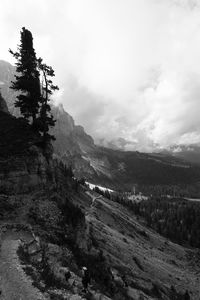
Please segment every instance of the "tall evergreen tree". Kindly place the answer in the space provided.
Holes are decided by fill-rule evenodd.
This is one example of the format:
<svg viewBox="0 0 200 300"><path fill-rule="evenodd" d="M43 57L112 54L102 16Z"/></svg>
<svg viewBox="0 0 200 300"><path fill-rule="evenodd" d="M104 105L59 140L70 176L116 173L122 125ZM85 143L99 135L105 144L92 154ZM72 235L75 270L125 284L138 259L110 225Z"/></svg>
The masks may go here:
<svg viewBox="0 0 200 300"><path fill-rule="evenodd" d="M24 117L24 118L28 119L32 118L32 123L34 124L37 115L39 110L41 95L40 85L39 72L37 68L37 60L34 48L33 47L33 38L31 32L24 27L23 26L21 33L21 43L18 47L18 51L14 52L10 49L9 51L17 60L16 67L17 75L15 75L16 80L12 84L11 88L15 90L20 92L15 103L15 106L20 108L21 113Z"/></svg>
<svg viewBox="0 0 200 300"><path fill-rule="evenodd" d="M54 85L51 79L51 78L55 76L54 71L51 66L49 66L44 63L43 63L41 58L39 58L38 61L38 67L41 74L41 105L39 117L38 116L39 129L42 133L43 137L43 140L45 143L52 139L53 141L55 138L53 135L49 134L49 129L54 126L56 121L54 119L52 114L51 113L51 107L49 103L50 102L50 98L54 91L59 89L58 86Z"/></svg>

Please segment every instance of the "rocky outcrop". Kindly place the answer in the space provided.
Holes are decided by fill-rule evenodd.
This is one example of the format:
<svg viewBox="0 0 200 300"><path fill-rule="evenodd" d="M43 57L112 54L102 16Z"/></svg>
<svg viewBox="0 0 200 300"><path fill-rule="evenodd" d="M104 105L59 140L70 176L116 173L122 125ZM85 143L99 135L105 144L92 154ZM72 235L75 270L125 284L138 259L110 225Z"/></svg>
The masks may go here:
<svg viewBox="0 0 200 300"><path fill-rule="evenodd" d="M48 164L46 159L43 155L41 150L35 146L32 146L26 154L22 156L13 156L6 159L0 159L0 193L12 194L29 192L31 190L35 188L39 188L40 186L44 186L48 180L48 172L51 172L51 165Z"/></svg>
<svg viewBox="0 0 200 300"><path fill-rule="evenodd" d="M23 120L18 119L5 112L0 111L0 193L12 194L28 192L32 189L37 188L46 184L50 177L53 181L52 168L52 162L49 158L51 155L51 150L49 146L46 152L40 147L36 145L40 142L40 137L32 131L31 127Z"/></svg>

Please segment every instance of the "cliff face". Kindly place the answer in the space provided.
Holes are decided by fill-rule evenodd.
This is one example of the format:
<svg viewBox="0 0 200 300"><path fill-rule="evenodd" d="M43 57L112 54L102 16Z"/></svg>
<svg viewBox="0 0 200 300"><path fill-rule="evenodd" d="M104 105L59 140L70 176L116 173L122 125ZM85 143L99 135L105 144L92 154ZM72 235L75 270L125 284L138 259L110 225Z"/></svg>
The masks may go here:
<svg viewBox="0 0 200 300"><path fill-rule="evenodd" d="M55 153L61 156L66 155L66 156L71 155L69 156L81 154L87 151L92 151L95 147L93 139L88 135L84 131L83 127L75 125L73 118L65 111L62 105L57 106L52 106L52 112L56 121L56 126L52 129L52 133L56 136L56 140L54 144Z"/></svg>
<svg viewBox="0 0 200 300"><path fill-rule="evenodd" d="M0 164L0 193L12 194L14 193L18 194L19 193L26 193L34 189L41 187L46 184L48 179L47 176L48 170L52 168L47 162L41 151L36 146L32 146L24 155L18 156L14 156L3 159L1 157Z"/></svg>
<svg viewBox="0 0 200 300"><path fill-rule="evenodd" d="M36 146L38 136L32 132L29 125L22 120L16 118L7 113L5 113L4 110L0 110L0 189L1 193L18 193L25 192L42 185L47 182L48 169L53 167L51 165L44 156L42 150Z"/></svg>

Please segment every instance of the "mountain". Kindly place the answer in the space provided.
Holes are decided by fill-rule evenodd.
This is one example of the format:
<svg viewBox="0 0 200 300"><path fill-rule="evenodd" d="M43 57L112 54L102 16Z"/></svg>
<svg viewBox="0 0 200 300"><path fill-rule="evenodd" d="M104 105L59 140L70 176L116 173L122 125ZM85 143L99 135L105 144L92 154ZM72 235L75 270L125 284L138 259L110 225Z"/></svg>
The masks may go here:
<svg viewBox="0 0 200 300"><path fill-rule="evenodd" d="M85 133L83 127L75 125L73 118L64 110L62 105L56 107L52 107L54 116L57 120L56 125L52 132L56 135L56 140L54 144L55 154L67 164L71 164L74 170L76 177L80 178L83 177L91 182L115 189L130 190L134 184L144 185L142 184L153 185L157 184L164 185L190 184L200 180L200 168L193 165L185 160L173 156L169 154L158 154L154 153L150 154L137 152L115 150L95 145L93 139Z"/></svg>
<svg viewBox="0 0 200 300"><path fill-rule="evenodd" d="M193 144L189 145L175 145L169 148L171 149L169 150L172 156L173 155L175 157L180 157L178 158L184 159L192 163L199 164L200 164L200 146L197 144Z"/></svg>
<svg viewBox="0 0 200 300"><path fill-rule="evenodd" d="M56 153L62 156L65 155L76 155L84 153L90 151L95 148L94 142L91 136L86 134L83 127L75 125L73 118L65 111L62 104L56 106L52 106L52 112L56 121L56 126L52 129L52 133L56 136L56 140L54 144L55 149Z"/></svg>
<svg viewBox="0 0 200 300"><path fill-rule="evenodd" d="M200 176L200 168L197 166L178 158L169 155L151 154L136 152L126 152L105 148L97 147L95 151L88 153L83 157L95 171L94 174L88 174L87 170L81 170L83 175L90 181L117 190L131 190L135 184L141 186L145 185L149 186L160 185L190 185L199 182Z"/></svg>
<svg viewBox="0 0 200 300"><path fill-rule="evenodd" d="M153 154L134 152L128 151L128 152L102 147L94 144L94 140L85 132L83 127L76 125L73 119L64 109L62 105L56 106L52 105L52 111L54 116L57 121L55 126L51 132L56 135L56 140L54 144L54 148L55 156L63 161L67 165L71 165L77 178L84 177L87 181L120 190L130 190L134 184L145 185L181 185L197 183L200 181L200 167L194 165L185 159L186 156L177 155L169 153L151 153ZM14 103L16 95L10 87L10 82L14 79L15 69L12 65L4 61L0 61L0 81L2 94L6 101L10 112L18 117L19 111L14 107Z"/></svg>

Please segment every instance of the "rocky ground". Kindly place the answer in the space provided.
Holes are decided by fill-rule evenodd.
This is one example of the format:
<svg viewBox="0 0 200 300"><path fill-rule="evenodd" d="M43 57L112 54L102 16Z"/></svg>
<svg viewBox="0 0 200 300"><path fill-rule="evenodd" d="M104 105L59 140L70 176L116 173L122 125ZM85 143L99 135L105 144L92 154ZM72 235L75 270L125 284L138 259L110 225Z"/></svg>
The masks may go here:
<svg viewBox="0 0 200 300"><path fill-rule="evenodd" d="M1 236L1 244L0 267L0 274L1 290L1 294L0 299L9 300L19 299L24 300L30 299L31 300L39 299L43 300L47 298L36 288L33 286L31 278L27 276L25 272L17 254L17 250L20 242L20 237L28 241L32 237L25 231L21 230L18 232L12 230L5 227L0 231L2 231Z"/></svg>

